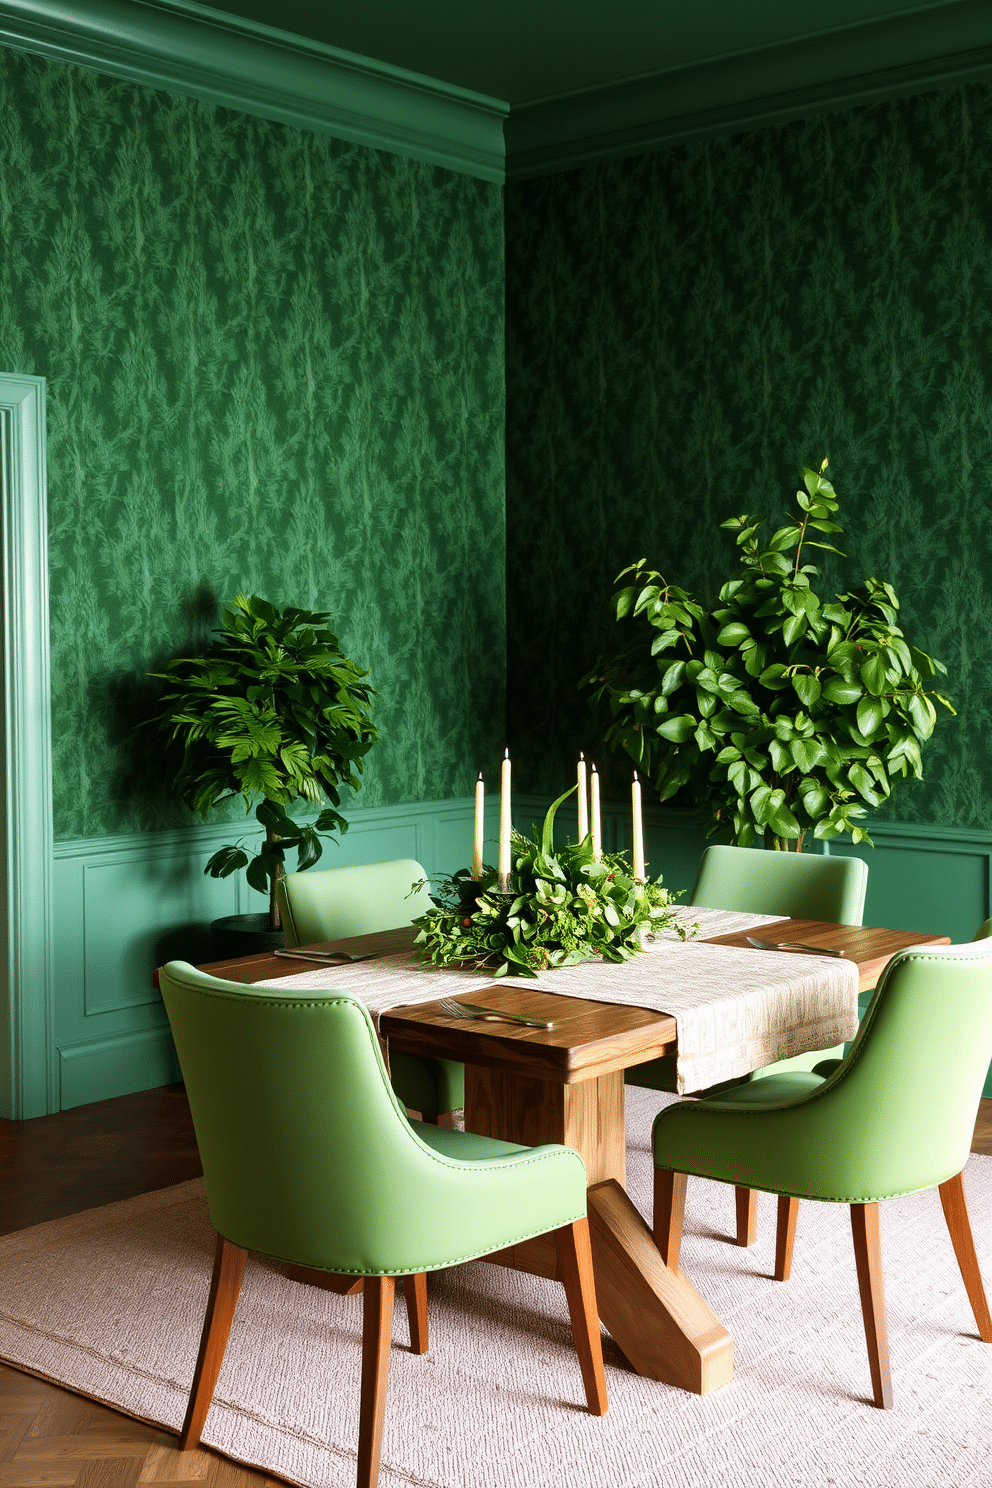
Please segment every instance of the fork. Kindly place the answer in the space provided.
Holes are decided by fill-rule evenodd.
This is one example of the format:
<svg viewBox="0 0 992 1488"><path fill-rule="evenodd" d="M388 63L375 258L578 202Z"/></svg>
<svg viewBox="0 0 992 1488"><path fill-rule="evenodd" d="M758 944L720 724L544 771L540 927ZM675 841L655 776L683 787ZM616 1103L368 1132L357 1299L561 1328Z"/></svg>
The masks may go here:
<svg viewBox="0 0 992 1488"><path fill-rule="evenodd" d="M744 936L752 946L765 950L784 950L797 949L812 953L827 955L840 958L846 955L844 949L837 949L800 942L771 942L755 936L748 935Z"/></svg>
<svg viewBox="0 0 992 1488"><path fill-rule="evenodd" d="M450 998L440 999L439 1005L444 1012L455 1018L483 1021L504 1021L518 1023L530 1027L544 1029L552 1029L555 1024L551 1021L503 1011L490 1007L454 1001Z"/></svg>

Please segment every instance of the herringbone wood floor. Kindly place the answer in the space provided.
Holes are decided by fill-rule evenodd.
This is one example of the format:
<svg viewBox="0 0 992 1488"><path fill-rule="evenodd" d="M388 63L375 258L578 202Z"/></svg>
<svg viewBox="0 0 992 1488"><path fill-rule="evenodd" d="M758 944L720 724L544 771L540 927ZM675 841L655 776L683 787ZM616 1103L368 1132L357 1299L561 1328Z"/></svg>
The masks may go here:
<svg viewBox="0 0 992 1488"><path fill-rule="evenodd" d="M183 1088L167 1087L24 1123L0 1122L0 1165L5 1179L0 1234L196 1177L200 1167ZM241 1467L208 1450L179 1454L172 1434L132 1420L108 1408L0 1365L0 1488L129 1488L138 1484L154 1484L158 1488L195 1483L207 1488L277 1488L276 1479ZM982 1101L972 1150L992 1155L992 1100Z"/></svg>
<svg viewBox="0 0 992 1488"><path fill-rule="evenodd" d="M29 1122L0 1122L0 1170L3 1174L0 1234L197 1177L201 1169L183 1087L175 1086L98 1103ZM175 1436L0 1364L0 1488L131 1488L135 1484L176 1485L198 1484L206 1488L274 1488L277 1480L233 1463L211 1451L177 1452Z"/></svg>

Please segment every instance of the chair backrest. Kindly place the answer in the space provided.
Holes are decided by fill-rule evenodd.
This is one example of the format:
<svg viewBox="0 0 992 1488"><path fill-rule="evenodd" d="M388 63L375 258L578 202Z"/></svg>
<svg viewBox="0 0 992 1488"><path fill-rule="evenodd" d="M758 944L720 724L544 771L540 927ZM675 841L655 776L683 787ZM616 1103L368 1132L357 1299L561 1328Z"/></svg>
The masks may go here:
<svg viewBox="0 0 992 1488"><path fill-rule="evenodd" d="M214 1227L233 1243L277 1258L336 1271L391 1274L449 1263L461 1239L440 1216L445 1188L460 1177L457 1167L422 1144L393 1092L371 1021L363 1005L344 991L306 997L222 981L179 961L160 968L160 984L188 1093Z"/></svg>
<svg viewBox="0 0 992 1488"><path fill-rule="evenodd" d="M899 953L885 970L852 1047L835 1073L800 1109L815 1119L818 1105L830 1106L831 1131L816 1138L847 1168L843 1176L851 1186L851 1203L868 1190L893 1195L938 1185L961 1170L968 1158L979 1101L992 1057L992 946L983 940L966 944L912 949Z"/></svg>
<svg viewBox="0 0 992 1488"><path fill-rule="evenodd" d="M705 850L690 901L693 906L834 922L849 925L862 925L868 867L857 857L829 856L718 845Z"/></svg>
<svg viewBox="0 0 992 1488"><path fill-rule="evenodd" d="M427 878L423 868L413 859L396 859L368 865L289 874L281 882L277 892L287 945L292 947L393 929L408 925L432 906L427 886L413 893L413 885Z"/></svg>

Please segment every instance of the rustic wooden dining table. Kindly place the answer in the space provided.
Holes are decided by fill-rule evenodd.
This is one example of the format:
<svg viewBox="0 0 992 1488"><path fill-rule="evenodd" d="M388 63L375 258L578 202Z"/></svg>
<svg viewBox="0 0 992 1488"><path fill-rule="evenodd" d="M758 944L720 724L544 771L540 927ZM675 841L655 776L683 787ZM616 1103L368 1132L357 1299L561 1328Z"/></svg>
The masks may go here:
<svg viewBox="0 0 992 1488"><path fill-rule="evenodd" d="M588 1202L598 1306L602 1322L637 1373L706 1394L732 1379L734 1344L730 1334L682 1270L667 1268L649 1227L625 1191L624 1070L676 1049L676 1017L646 1008L600 1002L547 991L519 980L501 980L486 988L486 1005L554 1022L550 1029L461 1019L443 1011L441 998L382 1011L378 1029L390 1048L462 1061L465 1066L465 1129L523 1144L562 1143L579 1150L587 1166ZM760 936L770 942L802 941L841 952L858 967L859 992L873 989L891 957L906 947L948 943L947 937L866 927L848 927L804 920L784 920L760 925ZM304 960L306 950L386 957L411 951L416 931L407 928L309 946L290 959L266 952L202 967L226 979L252 984L316 968L321 962ZM555 1247L544 1236L490 1256L487 1260L551 1278L556 1276ZM749 943L743 932L707 937L707 944L746 947ZM299 1272L297 1277L338 1290L332 1278ZM474 992L462 1000L480 1000Z"/></svg>

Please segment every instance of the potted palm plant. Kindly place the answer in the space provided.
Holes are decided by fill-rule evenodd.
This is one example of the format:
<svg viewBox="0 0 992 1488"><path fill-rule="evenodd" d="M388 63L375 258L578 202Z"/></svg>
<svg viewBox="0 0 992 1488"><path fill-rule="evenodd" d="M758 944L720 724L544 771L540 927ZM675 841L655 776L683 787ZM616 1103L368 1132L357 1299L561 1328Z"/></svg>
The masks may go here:
<svg viewBox="0 0 992 1488"><path fill-rule="evenodd" d="M239 797L265 831L264 841L254 852L240 841L221 847L210 859L204 871L220 879L244 868L251 887L269 896L268 914L232 918L252 923L241 928L276 933L280 928L275 886L285 872L285 853L295 847L299 871L311 867L322 855L321 833L348 830L340 809L340 786L360 787L364 758L377 736L369 711L374 692L366 671L342 653L337 638L328 627L329 614L290 607L281 610L256 596L238 596L201 656L173 659L158 676L168 684L153 722L180 752L175 783L180 798L203 819L224 801ZM288 810L297 801L310 811L326 802L314 821L296 822ZM213 927L227 932L234 927L226 920Z"/></svg>
<svg viewBox="0 0 992 1488"><path fill-rule="evenodd" d="M899 624L899 603L892 585L874 577L847 593L821 599L814 586L818 570L804 559L811 548L844 556L831 540L843 530L834 519L839 505L823 461L818 471L804 468L796 518L763 541L764 516L740 515L721 524L736 534L742 570L721 587L716 604L708 607L640 562L619 575L615 615L628 633L622 654L600 665L579 683L610 710L606 740L629 754L647 775L662 802L676 795L707 810L711 831L727 828L740 846L768 837L775 848L801 850L807 833L824 840L849 831L854 842L870 841L861 821L903 778L922 778L922 749L934 730L937 704L954 713L948 698L927 684L947 668L907 640Z"/></svg>

